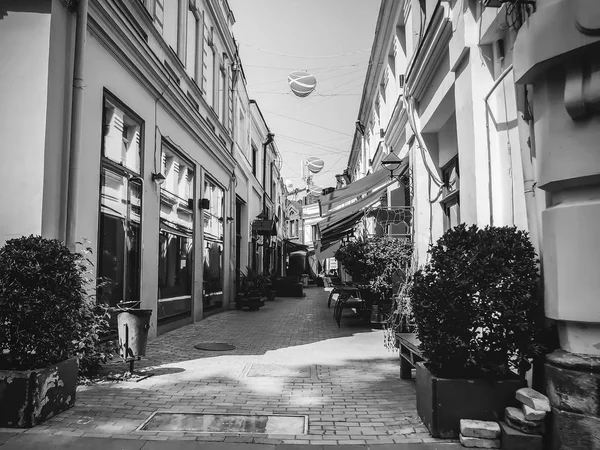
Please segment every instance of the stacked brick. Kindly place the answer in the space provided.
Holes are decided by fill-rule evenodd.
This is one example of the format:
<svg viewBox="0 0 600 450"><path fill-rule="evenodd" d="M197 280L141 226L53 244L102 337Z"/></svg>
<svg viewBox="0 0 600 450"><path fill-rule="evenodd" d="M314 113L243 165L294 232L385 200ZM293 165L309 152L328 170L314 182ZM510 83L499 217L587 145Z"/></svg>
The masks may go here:
<svg viewBox="0 0 600 450"><path fill-rule="evenodd" d="M545 424L546 414L551 411L548 398L542 394L530 388L521 388L516 393L516 398L520 404L520 408L512 407L506 407L504 421L500 423L501 433L502 449L519 450L543 450L543 435L545 431Z"/></svg>
<svg viewBox="0 0 600 450"><path fill-rule="evenodd" d="M464 419L460 419L460 434L459 438L462 445L469 448L484 448L493 449L500 448L500 442L501 430L499 424L495 422Z"/></svg>
<svg viewBox="0 0 600 450"><path fill-rule="evenodd" d="M463 446L469 448L479 448L513 450L543 450L543 436L545 429L546 414L551 411L548 398L542 394L530 388L521 388L516 393L516 399L521 407L506 407L504 421L497 422L462 419L460 423L460 441Z"/></svg>

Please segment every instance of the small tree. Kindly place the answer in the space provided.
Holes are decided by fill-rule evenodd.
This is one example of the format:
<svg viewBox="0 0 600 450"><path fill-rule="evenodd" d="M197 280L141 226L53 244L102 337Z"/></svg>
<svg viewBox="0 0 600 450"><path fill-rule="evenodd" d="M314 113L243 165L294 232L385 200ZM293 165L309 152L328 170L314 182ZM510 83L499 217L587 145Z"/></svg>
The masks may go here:
<svg viewBox="0 0 600 450"><path fill-rule="evenodd" d="M446 232L429 250L430 262L415 273L410 291L411 302L415 317L420 347L429 370L437 376L453 378L486 377L504 378L516 372L522 375L530 366L530 359L541 353L540 336L540 325L537 320L538 300L536 293L538 278L535 252L526 232L510 227L488 227L481 229L474 225L470 227L462 224Z"/></svg>
<svg viewBox="0 0 600 450"><path fill-rule="evenodd" d="M365 285L380 301L391 300L394 291L394 287L399 285L403 280L406 267L410 264L413 247L409 240L393 238L388 236L377 236L359 241L352 241L346 244L335 253L335 257L352 277L355 282Z"/></svg>

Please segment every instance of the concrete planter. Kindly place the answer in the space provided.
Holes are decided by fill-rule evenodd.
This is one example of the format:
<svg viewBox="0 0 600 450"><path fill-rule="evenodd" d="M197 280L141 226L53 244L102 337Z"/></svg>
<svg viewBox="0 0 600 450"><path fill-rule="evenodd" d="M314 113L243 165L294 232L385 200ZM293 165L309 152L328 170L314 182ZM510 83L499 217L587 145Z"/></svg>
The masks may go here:
<svg viewBox="0 0 600 450"><path fill-rule="evenodd" d="M71 358L62 362L40 369L20 371L12 370L0 370L0 427L13 427L26 428L35 426L63 411L72 407L75 403L78 374L78 363L77 358Z"/></svg>
<svg viewBox="0 0 600 450"><path fill-rule="evenodd" d="M515 394L518 389L526 386L526 381L522 379L512 379L491 381L483 379L451 379L436 377L426 368L423 362L418 362L416 366L417 410L421 418L433 437L442 438L453 438L458 437L460 430L460 419L470 419L490 421L500 421L504 416L504 409L508 406L516 406Z"/></svg>

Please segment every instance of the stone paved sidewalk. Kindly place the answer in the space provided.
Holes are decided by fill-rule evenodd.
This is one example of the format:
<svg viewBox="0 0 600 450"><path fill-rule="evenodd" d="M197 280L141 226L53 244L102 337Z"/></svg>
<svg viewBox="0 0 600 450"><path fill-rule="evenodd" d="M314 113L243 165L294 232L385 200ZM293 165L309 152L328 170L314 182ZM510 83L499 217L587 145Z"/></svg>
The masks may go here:
<svg viewBox="0 0 600 450"><path fill-rule="evenodd" d="M417 415L414 380L400 380L398 354L384 348L383 331L372 329L348 312L342 319L342 327L338 329L326 304L328 293L322 288L305 288L306 298L278 298L256 312L232 310L206 318L201 322L172 331L149 342L146 358L136 364L136 368L153 372L154 376L138 382L104 382L79 388L75 407L26 432L33 434L151 440L187 440L266 444L383 444L429 442L443 443L431 437ZM305 415L309 421L308 434L255 436L231 433L152 432L136 430L156 411L219 413ZM227 342L237 347L231 351L199 351L192 346L201 342ZM112 369L124 371L126 364L115 362Z"/></svg>

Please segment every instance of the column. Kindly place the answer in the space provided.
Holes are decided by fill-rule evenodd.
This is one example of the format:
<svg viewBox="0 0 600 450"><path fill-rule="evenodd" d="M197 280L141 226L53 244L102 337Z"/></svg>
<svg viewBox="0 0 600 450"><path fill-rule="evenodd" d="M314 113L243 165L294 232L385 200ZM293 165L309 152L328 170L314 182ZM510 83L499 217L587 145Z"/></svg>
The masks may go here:
<svg viewBox="0 0 600 450"><path fill-rule="evenodd" d="M539 163L538 170L539 187L549 194L550 204L542 214L545 311L547 317L558 322L560 348L547 356L545 368L546 387L552 406L552 441L557 449L600 449L600 195L600 35L600 3L595 0L539 0L537 10L520 30L515 47L515 77L518 83L532 85L536 150Z"/></svg>

